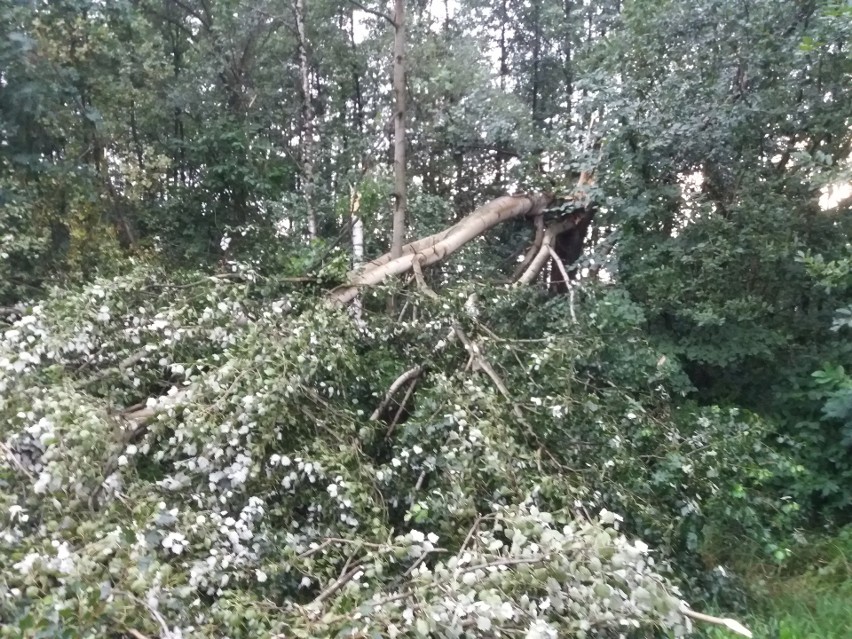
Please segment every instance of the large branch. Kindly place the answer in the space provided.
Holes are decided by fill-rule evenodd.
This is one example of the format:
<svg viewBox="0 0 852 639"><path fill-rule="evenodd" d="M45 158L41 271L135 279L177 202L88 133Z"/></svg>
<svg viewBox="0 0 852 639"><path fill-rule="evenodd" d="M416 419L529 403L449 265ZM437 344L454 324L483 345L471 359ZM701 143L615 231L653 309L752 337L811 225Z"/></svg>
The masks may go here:
<svg viewBox="0 0 852 639"><path fill-rule="evenodd" d="M551 251L557 236L572 229L585 219L589 214L585 209L580 212L572 213L568 218L547 227L537 253L534 258L530 260L527 268L515 282L515 286L531 284L551 257Z"/></svg>
<svg viewBox="0 0 852 639"><path fill-rule="evenodd" d="M519 217L539 215L552 201L552 195L539 195L505 196L487 203L448 229L403 246L401 256L395 259L386 254L367 264L361 270L351 272L347 283L333 290L329 295L331 301L338 304L346 304L356 296L360 287L376 285L393 276L408 272L414 268L414 260L418 260L420 266L427 266L439 262L472 240L500 223Z"/></svg>

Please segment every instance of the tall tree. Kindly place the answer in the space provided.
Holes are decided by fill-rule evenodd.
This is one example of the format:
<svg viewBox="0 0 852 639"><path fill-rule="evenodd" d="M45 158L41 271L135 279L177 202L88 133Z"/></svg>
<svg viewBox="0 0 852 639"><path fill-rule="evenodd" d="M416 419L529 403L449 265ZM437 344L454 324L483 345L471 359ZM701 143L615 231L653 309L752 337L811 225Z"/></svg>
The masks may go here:
<svg viewBox="0 0 852 639"><path fill-rule="evenodd" d="M310 80L310 69L308 61L307 39L305 32L305 13L304 0L293 0L293 7L298 43L300 85L302 105L300 138L301 142L301 167L302 187L307 215L309 239L315 239L317 235L317 223L314 198L314 150L315 146L313 99Z"/></svg>
<svg viewBox="0 0 852 639"><path fill-rule="evenodd" d="M405 234L407 206L406 161L406 85L405 62L405 0L394 0L393 26L394 30L393 63L394 121L394 203L391 253L395 258L401 255Z"/></svg>

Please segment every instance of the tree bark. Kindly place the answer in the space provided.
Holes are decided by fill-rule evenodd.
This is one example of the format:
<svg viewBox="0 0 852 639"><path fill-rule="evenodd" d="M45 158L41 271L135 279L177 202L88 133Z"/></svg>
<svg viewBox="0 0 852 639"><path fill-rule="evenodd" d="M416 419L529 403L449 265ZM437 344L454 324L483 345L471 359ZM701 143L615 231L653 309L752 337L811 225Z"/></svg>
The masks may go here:
<svg viewBox="0 0 852 639"><path fill-rule="evenodd" d="M352 256L352 267L353 271L359 270L363 264L364 252L364 243L363 224L360 214L360 193L352 186L350 198L350 220L351 234ZM361 309L360 298L356 297L353 302L353 308L355 317L360 319L361 315Z"/></svg>
<svg viewBox="0 0 852 639"><path fill-rule="evenodd" d="M300 77L300 85L302 104L301 140L302 190L306 207L309 239L317 238L317 223L315 211L313 207L314 193L314 177L313 173L314 159L314 114L311 100L310 79L310 72L308 61L304 19L305 15L304 0L294 0L293 4L298 42Z"/></svg>
<svg viewBox="0 0 852 639"><path fill-rule="evenodd" d="M394 205L391 250L391 258L399 258L402 253L405 232L407 199L406 194L406 146L405 131L406 109L405 80L405 11L404 0L394 0L394 13L393 17L394 33L393 68L393 90L395 98L394 135Z"/></svg>

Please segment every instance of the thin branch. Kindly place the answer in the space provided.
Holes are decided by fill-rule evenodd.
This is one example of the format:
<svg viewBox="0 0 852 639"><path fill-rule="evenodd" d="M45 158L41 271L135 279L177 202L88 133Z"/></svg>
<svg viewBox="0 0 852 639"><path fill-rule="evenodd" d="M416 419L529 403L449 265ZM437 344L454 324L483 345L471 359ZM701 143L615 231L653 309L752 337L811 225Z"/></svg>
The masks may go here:
<svg viewBox="0 0 852 639"><path fill-rule="evenodd" d="M508 558L497 560L484 564L466 566L458 570L458 574L462 574L476 570L483 569L513 566L518 565L540 563L545 561L550 557L546 556L534 556L532 557Z"/></svg>
<svg viewBox="0 0 852 639"><path fill-rule="evenodd" d="M469 339L460 326L456 324L453 329L470 355L475 369L477 368L487 374L499 391L512 405L512 409L515 416L522 424L526 425L523 415L518 406L512 402L512 397L507 387L488 361L484 356L478 346Z"/></svg>
<svg viewBox="0 0 852 639"><path fill-rule="evenodd" d="M515 282L514 286L526 285L530 284L540 272L546 263L550 254L549 249L555 242L556 236L573 228L589 214L584 210L570 215L569 214L568 218L549 226L545 231L541 246L534 258L531 261L527 270L522 273Z"/></svg>
<svg viewBox="0 0 852 639"><path fill-rule="evenodd" d="M396 412L389 426L384 439L389 439L399 421L403 411L414 390L418 383L419 377L415 377L410 383L402 400L399 404Z"/></svg>
<svg viewBox="0 0 852 639"><path fill-rule="evenodd" d="M569 293L569 310L572 323L576 325L577 321L574 305L574 288L570 283L570 279L562 261L552 247L548 245L547 247L553 261L557 266L562 276Z"/></svg>
<svg viewBox="0 0 852 639"><path fill-rule="evenodd" d="M398 323L401 322L406 310L408 309L409 304L409 300L406 298L401 309L398 317L397 320Z"/></svg>
<svg viewBox="0 0 852 639"><path fill-rule="evenodd" d="M307 558L321 551L336 542L331 539L325 539L322 543L318 545L314 548L310 548L296 556L301 559Z"/></svg>
<svg viewBox="0 0 852 639"><path fill-rule="evenodd" d="M31 481L35 481L35 477L21 462L10 448L4 442L0 442L0 451L2 451L7 461L28 477Z"/></svg>
<svg viewBox="0 0 852 639"><path fill-rule="evenodd" d="M532 260L538 253L541 247L542 242L544 238L544 222L543 215L538 215L534 218L535 232L533 243L527 251L522 262L516 268L510 280L515 282L527 268Z"/></svg>
<svg viewBox="0 0 852 639"><path fill-rule="evenodd" d="M407 382L420 376L424 370L422 365L417 365L401 374L391 385L385 395L382 401L370 417L370 421L377 421L392 399L394 394Z"/></svg>
<svg viewBox="0 0 852 639"><path fill-rule="evenodd" d="M575 311L575 294L574 287L570 286L568 287L569 297L569 311L572 323L577 325L577 319Z"/></svg>
<svg viewBox="0 0 852 639"><path fill-rule="evenodd" d="M432 299L438 299L438 295L429 287L425 280L422 269L421 262L424 257L421 255L414 258L412 265L415 278L419 288L423 293Z"/></svg>
<svg viewBox="0 0 852 639"><path fill-rule="evenodd" d="M739 622L730 618L722 618L704 614L692 610L688 608L686 603L682 602L680 611L685 616L697 620L725 627L733 632L749 638L753 636L752 632Z"/></svg>
<svg viewBox="0 0 852 639"><path fill-rule="evenodd" d="M189 14L199 20L199 21L204 27L206 31L211 32L211 24L208 17L204 16L181 0L173 0L174 4L181 8Z"/></svg>
<svg viewBox="0 0 852 639"><path fill-rule="evenodd" d="M482 514L478 514L473 524L469 530L457 554L457 559L461 557L468 544L477 530L479 526L483 519Z"/></svg>
<svg viewBox="0 0 852 639"><path fill-rule="evenodd" d="M414 493L419 492L422 487L426 477L427 473L427 469L424 468L421 472L415 485L413 491Z"/></svg>
<svg viewBox="0 0 852 639"><path fill-rule="evenodd" d="M392 17L378 10L373 9L369 8L357 0L348 0L351 4L363 11L385 20L389 22L391 26L396 27L396 24Z"/></svg>
<svg viewBox="0 0 852 639"><path fill-rule="evenodd" d="M311 603L311 605L317 606L334 594L354 577L361 569L361 564L357 564L342 575L315 598Z"/></svg>

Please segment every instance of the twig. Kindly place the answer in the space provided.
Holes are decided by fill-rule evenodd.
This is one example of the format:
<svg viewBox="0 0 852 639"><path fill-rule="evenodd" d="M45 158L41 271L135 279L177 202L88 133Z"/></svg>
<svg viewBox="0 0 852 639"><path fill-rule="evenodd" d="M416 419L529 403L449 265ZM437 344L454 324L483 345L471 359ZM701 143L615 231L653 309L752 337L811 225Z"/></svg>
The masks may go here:
<svg viewBox="0 0 852 639"><path fill-rule="evenodd" d="M416 568L420 566L428 557L431 554L433 554L441 551L438 549L432 549L426 551L404 572L402 576L398 578L389 590L391 590L395 587L396 583L407 577L413 573Z"/></svg>
<svg viewBox="0 0 852 639"><path fill-rule="evenodd" d="M315 598L310 604L317 606L337 592L342 587L352 579L361 569L361 564L356 564L342 575Z"/></svg>
<svg viewBox="0 0 852 639"><path fill-rule="evenodd" d="M398 317L397 319L397 323L401 322L406 310L408 309L409 303L409 299L406 298L403 304Z"/></svg>
<svg viewBox="0 0 852 639"><path fill-rule="evenodd" d="M356 0L349 0L349 2L358 8L365 12L388 21L392 26L396 27L396 23L394 21L389 15L377 10L369 8L364 5L360 2Z"/></svg>
<svg viewBox="0 0 852 639"><path fill-rule="evenodd" d="M506 566L510 566L527 564L540 563L547 560L548 556L535 556L533 557L507 558L498 560L484 564L472 565L466 566L458 570L458 575L480 569L485 569Z"/></svg>
<svg viewBox="0 0 852 639"><path fill-rule="evenodd" d="M414 487L414 491L415 493L421 489L424 481L427 474L427 469L423 469L420 474L416 483Z"/></svg>
<svg viewBox="0 0 852 639"><path fill-rule="evenodd" d="M482 514L478 514L473 524L469 530L457 554L457 559L461 557L471 539L477 530L479 526L483 519Z"/></svg>
<svg viewBox="0 0 852 639"><path fill-rule="evenodd" d="M396 412L391 422L385 435L385 439L389 438L398 423L402 413L415 388L420 378L416 377L410 383L402 400L399 404Z"/></svg>
<svg viewBox="0 0 852 639"><path fill-rule="evenodd" d="M331 539L326 539L316 547L308 550L296 556L301 559L307 558L319 552L335 542Z"/></svg>
<svg viewBox="0 0 852 639"><path fill-rule="evenodd" d="M392 546L389 544L371 542L334 537L329 537L324 539L318 547L304 552L297 556L301 558L312 555L331 544L346 544L355 545L361 547L385 550Z"/></svg>
<svg viewBox="0 0 852 639"><path fill-rule="evenodd" d="M125 596L139 605L145 607L149 612L152 618L157 622L161 629L160 639L176 639L176 635L169 628L165 620L159 611L138 597L131 593L117 590L113 593ZM138 639L143 637L148 638L140 632L128 629L128 632Z"/></svg>
<svg viewBox="0 0 852 639"><path fill-rule="evenodd" d="M31 481L35 481L35 476L25 467L23 465L14 453L4 442L0 442L0 449L4 454L7 460L21 472L27 476Z"/></svg>
<svg viewBox="0 0 852 639"><path fill-rule="evenodd" d="M370 416L370 421L377 421L392 399L394 394L407 382L420 376L423 371L423 365L417 365L403 373L392 383L379 405Z"/></svg>

